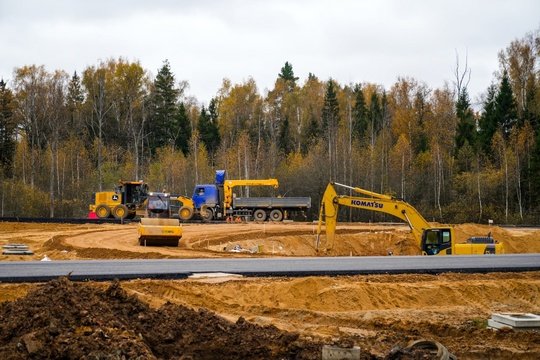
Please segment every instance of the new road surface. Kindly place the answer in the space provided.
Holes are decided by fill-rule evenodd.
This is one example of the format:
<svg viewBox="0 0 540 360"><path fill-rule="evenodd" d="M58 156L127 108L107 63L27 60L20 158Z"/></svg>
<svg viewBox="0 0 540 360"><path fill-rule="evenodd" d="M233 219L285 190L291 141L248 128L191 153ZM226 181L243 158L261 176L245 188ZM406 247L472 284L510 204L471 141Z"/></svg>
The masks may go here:
<svg viewBox="0 0 540 360"><path fill-rule="evenodd" d="M113 260L10 262L0 262L0 282L28 282L45 281L66 275L73 280L99 280L149 278L178 279L201 273L228 273L249 276L285 276L289 277L300 276L372 274L386 274L420 273L433 274L447 272L474 272L478 273L495 272L515 272L540 270L540 254L514 254L508 255L464 256L413 256L359 257L333 257L263 258L203 259L132 260Z"/></svg>

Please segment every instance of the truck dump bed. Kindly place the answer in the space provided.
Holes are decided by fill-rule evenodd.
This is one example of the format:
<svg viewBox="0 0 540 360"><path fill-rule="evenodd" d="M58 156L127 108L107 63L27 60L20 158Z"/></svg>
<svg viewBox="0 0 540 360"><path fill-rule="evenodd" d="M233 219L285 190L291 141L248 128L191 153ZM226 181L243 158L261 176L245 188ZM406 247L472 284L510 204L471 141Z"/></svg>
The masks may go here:
<svg viewBox="0 0 540 360"><path fill-rule="evenodd" d="M286 209L291 208L302 209L306 209L311 207L311 197L249 197L247 198L235 198L233 202L233 208L281 208Z"/></svg>

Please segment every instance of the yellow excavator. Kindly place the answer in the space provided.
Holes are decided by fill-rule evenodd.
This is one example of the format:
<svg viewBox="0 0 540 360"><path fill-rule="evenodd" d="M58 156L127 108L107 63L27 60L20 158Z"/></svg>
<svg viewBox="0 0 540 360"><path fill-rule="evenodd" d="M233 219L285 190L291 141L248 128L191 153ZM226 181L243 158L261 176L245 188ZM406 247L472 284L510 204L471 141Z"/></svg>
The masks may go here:
<svg viewBox="0 0 540 360"><path fill-rule="evenodd" d="M410 226L412 233L418 244L423 255L465 255L498 254L504 253L503 244L496 241L490 236L484 237L472 237L465 243L456 243L453 227L432 227L414 207L403 200L387 195L380 194L356 187L331 182L327 186L322 198L317 231L317 244L319 245L323 222L325 223L326 239L326 249L331 249L334 243L339 207L344 206L385 213L396 217L404 221ZM336 186L351 190L358 194L364 195L363 197L346 195L337 195Z"/></svg>

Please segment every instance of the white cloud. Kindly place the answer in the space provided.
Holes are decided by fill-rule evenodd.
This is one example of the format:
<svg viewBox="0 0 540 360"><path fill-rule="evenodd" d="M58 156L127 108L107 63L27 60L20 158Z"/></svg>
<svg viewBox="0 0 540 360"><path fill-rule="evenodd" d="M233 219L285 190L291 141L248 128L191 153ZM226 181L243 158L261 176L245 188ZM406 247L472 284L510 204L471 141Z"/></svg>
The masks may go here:
<svg viewBox="0 0 540 360"><path fill-rule="evenodd" d="M472 74L470 90L473 97L485 90L492 80L492 74L498 67L497 52L528 32L539 28L540 3L536 0L496 1L379 1L260 1L237 0L233 1L103 1L30 1L0 0L0 47L2 54L0 61L0 77L11 79L13 68L29 64L43 64L50 70L61 68L69 72L80 71L102 59L122 56L130 60L138 59L145 68L155 74L165 58L169 60L178 80L189 80L191 93L205 103L216 93L224 76L237 83L251 76L256 80L260 90L271 88L281 67L286 60L292 62L296 74L304 79L310 71L323 79L331 77L343 83L368 81L381 84L389 88L399 76L412 76L436 88L452 80L456 49L463 59L467 51Z"/></svg>

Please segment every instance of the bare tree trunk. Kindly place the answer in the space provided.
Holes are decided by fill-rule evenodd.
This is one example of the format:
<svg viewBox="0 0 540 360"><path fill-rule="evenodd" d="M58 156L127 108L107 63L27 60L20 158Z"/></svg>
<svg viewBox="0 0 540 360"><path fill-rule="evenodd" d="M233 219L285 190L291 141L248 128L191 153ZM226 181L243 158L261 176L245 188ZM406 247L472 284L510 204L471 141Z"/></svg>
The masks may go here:
<svg viewBox="0 0 540 360"><path fill-rule="evenodd" d="M244 144L244 168L245 178L248 179L250 178L249 172L249 168L248 163L249 165L248 156L248 143ZM246 197L249 197L250 195L250 190L249 186L247 187L246 188Z"/></svg>
<svg viewBox="0 0 540 360"><path fill-rule="evenodd" d="M23 184L27 185L26 184L26 156L27 146L27 142L25 142L25 144L23 148L22 159L22 176Z"/></svg>
<svg viewBox="0 0 540 360"><path fill-rule="evenodd" d="M520 219L523 220L522 196L521 181L521 177L520 162L519 155L516 150L516 177L517 175L516 184L516 188L518 204L519 209Z"/></svg>
<svg viewBox="0 0 540 360"><path fill-rule="evenodd" d="M50 206L50 210L49 208L50 213L50 217L53 218L54 216L54 187L55 181L54 177L55 169L55 163L53 145L49 145L50 157L50 173L49 186Z"/></svg>
<svg viewBox="0 0 540 360"><path fill-rule="evenodd" d="M55 151L54 150L55 154L54 156L55 158L56 182L57 188L57 193L60 199L62 198L61 193L61 181L59 163L59 155L58 144L56 143L55 147L54 145Z"/></svg>
<svg viewBox="0 0 540 360"><path fill-rule="evenodd" d="M477 189L479 205L479 217L478 221L480 222L482 218L483 212L482 200L481 193L481 188L480 175L481 173L480 168L480 164L479 155L477 155Z"/></svg>
<svg viewBox="0 0 540 360"><path fill-rule="evenodd" d="M195 177L195 184L197 184L199 183L198 170L198 149L197 136L194 136L194 159Z"/></svg>
<svg viewBox="0 0 540 360"><path fill-rule="evenodd" d="M509 190L508 171L508 167L506 150L504 148L504 156L505 176L505 221L508 222L508 217L509 199Z"/></svg>
<svg viewBox="0 0 540 360"><path fill-rule="evenodd" d="M405 199L405 175L404 171L405 167L405 154L402 154L402 158L401 175L401 199Z"/></svg>
<svg viewBox="0 0 540 360"><path fill-rule="evenodd" d="M348 103L349 131L349 146L348 150L349 170L349 182L348 182L350 186L353 186L353 175L352 154L352 111L351 107L350 98ZM353 221L352 220L352 207L349 207L349 222ZM352 196L352 189L349 189L349 196Z"/></svg>

